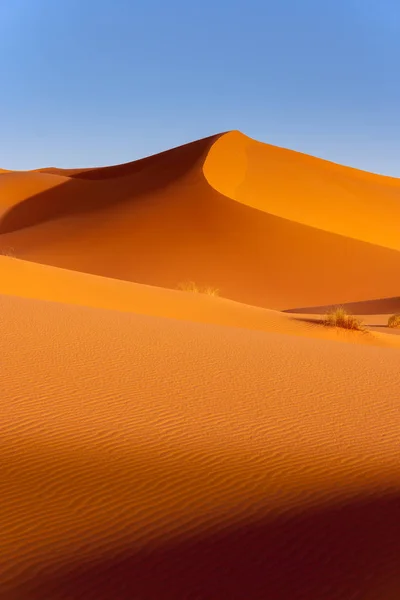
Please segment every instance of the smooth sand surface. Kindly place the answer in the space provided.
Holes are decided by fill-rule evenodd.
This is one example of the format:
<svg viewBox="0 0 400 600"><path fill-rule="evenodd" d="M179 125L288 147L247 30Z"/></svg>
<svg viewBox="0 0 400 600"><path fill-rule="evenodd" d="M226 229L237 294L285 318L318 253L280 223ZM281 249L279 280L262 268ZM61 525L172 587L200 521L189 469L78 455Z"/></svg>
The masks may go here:
<svg viewBox="0 0 400 600"><path fill-rule="evenodd" d="M372 175L260 143L232 131L126 165L88 169L49 169L0 173L0 395L1 399L0 440L0 600L254 600L398 600L400 596L400 335L386 327L388 316L399 311L400 252L393 229L398 207L398 180ZM348 302L349 311L362 316L368 331L352 332L321 326L321 315L331 305ZM185 279L220 288L221 298L173 289ZM373 223L350 224L361 203L376 209ZM341 213L326 219L317 202L333 203Z"/></svg>
<svg viewBox="0 0 400 600"><path fill-rule="evenodd" d="M211 185L220 192L241 202L272 214L321 229L390 248L400 250L400 240L398 224L400 220L400 179L377 175L347 167L289 150L258 142L236 131L221 137L212 147L204 166L204 172Z"/></svg>

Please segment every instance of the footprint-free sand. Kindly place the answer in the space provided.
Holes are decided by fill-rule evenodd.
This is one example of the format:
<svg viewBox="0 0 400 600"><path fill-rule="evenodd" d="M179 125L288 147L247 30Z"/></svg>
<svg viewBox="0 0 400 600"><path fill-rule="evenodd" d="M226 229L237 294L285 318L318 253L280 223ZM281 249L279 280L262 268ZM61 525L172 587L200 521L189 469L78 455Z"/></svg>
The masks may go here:
<svg viewBox="0 0 400 600"><path fill-rule="evenodd" d="M125 165L87 169L43 169L36 171L0 171L0 325L1 357L0 598L6 600L177 600L187 598L218 600L397 600L400 596L400 336L386 327L389 315L400 311L400 180L363 172L257 142L234 130ZM367 324L364 332L341 331L320 325L321 314L336 304L345 304ZM176 290L183 280L219 289L219 297Z"/></svg>

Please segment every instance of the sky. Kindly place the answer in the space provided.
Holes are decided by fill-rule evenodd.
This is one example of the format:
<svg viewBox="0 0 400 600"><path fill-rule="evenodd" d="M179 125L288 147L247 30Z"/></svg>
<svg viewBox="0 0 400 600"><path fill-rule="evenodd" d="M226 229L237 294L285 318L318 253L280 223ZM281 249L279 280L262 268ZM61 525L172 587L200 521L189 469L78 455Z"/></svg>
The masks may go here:
<svg viewBox="0 0 400 600"><path fill-rule="evenodd" d="M0 169L30 169L48 166L67 167L97 166L127 162L216 133L236 129L260 141L281 146L365 170L400 177L400 0L215 0L27 0L0 0Z"/></svg>

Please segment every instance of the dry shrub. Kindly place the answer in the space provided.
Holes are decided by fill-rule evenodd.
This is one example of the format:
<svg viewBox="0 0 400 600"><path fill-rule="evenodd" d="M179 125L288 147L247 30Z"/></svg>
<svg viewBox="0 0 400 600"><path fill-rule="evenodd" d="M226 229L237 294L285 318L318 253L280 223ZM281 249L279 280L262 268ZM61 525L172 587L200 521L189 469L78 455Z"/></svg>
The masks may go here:
<svg viewBox="0 0 400 600"><path fill-rule="evenodd" d="M390 316L388 320L388 327L395 328L400 328L400 314L395 314L391 316Z"/></svg>
<svg viewBox="0 0 400 600"><path fill-rule="evenodd" d="M365 331L365 328L361 320L350 314L342 307L336 307L326 313L324 323L324 325L334 327L344 328L345 329L359 331Z"/></svg>
<svg viewBox="0 0 400 600"><path fill-rule="evenodd" d="M182 291L198 293L201 293L212 296L219 296L219 289L209 286L202 287L198 286L195 282L191 281L185 281L187 282L182 282L178 284L177 288Z"/></svg>

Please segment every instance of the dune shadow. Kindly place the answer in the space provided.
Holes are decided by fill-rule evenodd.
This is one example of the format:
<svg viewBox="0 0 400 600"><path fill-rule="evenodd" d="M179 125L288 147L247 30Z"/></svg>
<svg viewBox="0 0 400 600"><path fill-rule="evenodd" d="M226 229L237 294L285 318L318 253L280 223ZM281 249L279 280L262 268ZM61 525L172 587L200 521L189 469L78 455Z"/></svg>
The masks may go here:
<svg viewBox="0 0 400 600"><path fill-rule="evenodd" d="M9 233L61 217L90 212L95 209L101 209L115 204L133 200L137 197L162 189L181 177L199 161L204 159L215 136L197 141L132 163L83 171L69 176L67 180L46 190L31 196L15 205L3 214L0 220L0 235ZM43 169L44 173L53 173L52 169ZM40 177L40 172L31 175Z"/></svg>
<svg viewBox="0 0 400 600"><path fill-rule="evenodd" d="M292 319L299 322L303 322L315 325L322 326L324 325L324 322L322 318L298 317L292 317ZM281 311L284 312L288 312L286 311Z"/></svg>
<svg viewBox="0 0 400 600"><path fill-rule="evenodd" d="M38 574L19 587L21 598L28 600L79 600L182 600L187 599L230 600L394 600L400 598L400 495L381 496L360 499L344 504L242 525L173 543L158 544L154 542L139 550L126 548L117 555L110 555L82 564L77 557L50 577Z"/></svg>
<svg viewBox="0 0 400 600"><path fill-rule="evenodd" d="M159 169L170 166L172 157L176 160L181 161L187 153L191 154L191 160L195 157L197 149L202 153L203 148L208 149L220 137L225 134L221 133L215 135L206 137L190 143L180 146L134 161L117 165L101 167L78 169L68 169L64 170L55 168L41 169L40 172L57 173L64 174L71 178L84 180L97 181L102 181L126 176L134 174L147 170L147 168L156 166Z"/></svg>
<svg viewBox="0 0 400 600"><path fill-rule="evenodd" d="M377 314L387 314L389 315L398 312L400 309L400 299L399 295L394 297L373 299L355 302L340 303L328 305L305 307L289 308L282 311L287 313L308 314L324 314L340 306L344 308L349 312L358 316Z"/></svg>

